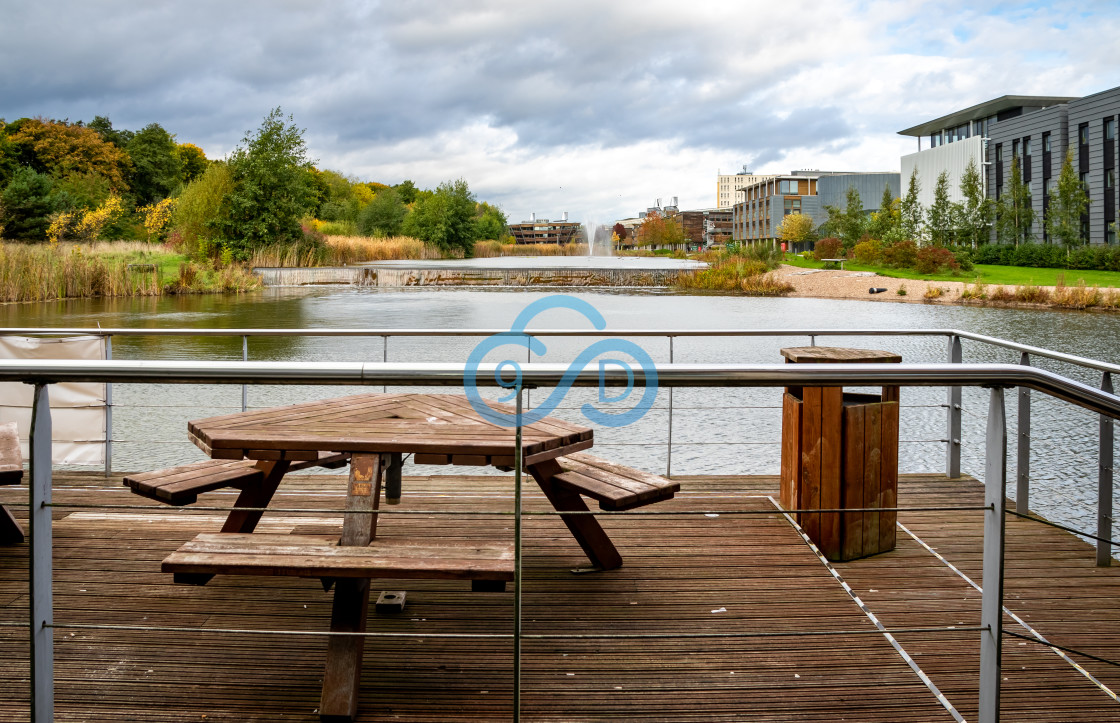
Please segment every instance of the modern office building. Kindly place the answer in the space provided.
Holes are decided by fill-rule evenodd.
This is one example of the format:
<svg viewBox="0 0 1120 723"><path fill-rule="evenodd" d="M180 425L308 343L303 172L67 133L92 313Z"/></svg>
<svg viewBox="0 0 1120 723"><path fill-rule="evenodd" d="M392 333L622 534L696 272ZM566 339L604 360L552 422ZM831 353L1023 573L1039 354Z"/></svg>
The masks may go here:
<svg viewBox="0 0 1120 723"><path fill-rule="evenodd" d="M736 193L745 187L773 176L754 174L744 166L741 172L729 175L717 173L717 209L729 209L740 200Z"/></svg>
<svg viewBox="0 0 1120 723"><path fill-rule="evenodd" d="M982 168L987 197L997 201L1008 187L1013 160L1018 157L1022 181L1028 184L1036 217L1031 241L1050 242L1043 222L1068 148L1078 175L1089 191L1090 207L1083 219L1083 234L1091 244L1116 243L1116 212L1117 124L1120 119L1120 87L1081 98L1044 96L1004 96L899 132L917 137L920 149L923 138L929 137L930 148L901 157L901 179L907 185L910 174L916 168L921 188L919 199L926 208L932 203L934 186L941 170L949 170L951 199L959 201L959 178L971 158Z"/></svg>
<svg viewBox="0 0 1120 723"><path fill-rule="evenodd" d="M561 220L537 219L535 213L531 214L530 220L514 224L509 224L509 230L516 243L586 243L586 237L582 224L578 222L568 221L568 213L564 212Z"/></svg>
<svg viewBox="0 0 1120 723"><path fill-rule="evenodd" d="M788 175L773 176L745 187L740 194L742 198L733 208L732 239L746 241L773 240L779 237L778 229L785 216L796 213L808 215L817 227L827 220L826 205L844 209L849 188L854 186L859 193L865 212L869 213L878 208L884 187L889 187L896 198L900 195L899 174L892 172L868 172L862 173L840 172L796 171Z"/></svg>
<svg viewBox="0 0 1120 723"><path fill-rule="evenodd" d="M693 247L707 247L717 243L723 243L731 238L733 212L731 208L722 209L715 208L680 211L677 216L683 228L686 241Z"/></svg>

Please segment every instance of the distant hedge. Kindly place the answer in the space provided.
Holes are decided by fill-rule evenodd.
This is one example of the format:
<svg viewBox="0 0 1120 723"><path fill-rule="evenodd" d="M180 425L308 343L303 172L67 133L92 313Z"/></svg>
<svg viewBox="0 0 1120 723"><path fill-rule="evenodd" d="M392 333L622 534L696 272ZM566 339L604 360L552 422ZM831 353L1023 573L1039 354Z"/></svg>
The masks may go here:
<svg viewBox="0 0 1120 723"><path fill-rule="evenodd" d="M1085 246L1067 251L1064 246L1032 243L1023 243L1016 246L1009 244L984 244L969 251L973 262L980 264L1088 270L1120 271L1120 246Z"/></svg>

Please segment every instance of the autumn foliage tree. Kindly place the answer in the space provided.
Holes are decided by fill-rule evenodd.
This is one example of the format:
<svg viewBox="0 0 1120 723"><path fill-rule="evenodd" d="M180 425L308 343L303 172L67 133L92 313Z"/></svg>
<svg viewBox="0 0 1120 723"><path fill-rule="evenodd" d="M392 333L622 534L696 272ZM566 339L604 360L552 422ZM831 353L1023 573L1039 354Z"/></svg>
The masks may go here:
<svg viewBox="0 0 1120 723"><path fill-rule="evenodd" d="M38 118L17 120L18 129L8 137L15 148L21 164L57 179L79 174L93 174L105 178L114 190L121 192L127 189L124 175L131 164L125 153L115 146L104 141L96 131L82 126L65 122L53 122Z"/></svg>
<svg viewBox="0 0 1120 723"><path fill-rule="evenodd" d="M635 231L635 246L664 246L685 244L685 236L683 228L679 220L675 217L666 217L656 213L649 213Z"/></svg>

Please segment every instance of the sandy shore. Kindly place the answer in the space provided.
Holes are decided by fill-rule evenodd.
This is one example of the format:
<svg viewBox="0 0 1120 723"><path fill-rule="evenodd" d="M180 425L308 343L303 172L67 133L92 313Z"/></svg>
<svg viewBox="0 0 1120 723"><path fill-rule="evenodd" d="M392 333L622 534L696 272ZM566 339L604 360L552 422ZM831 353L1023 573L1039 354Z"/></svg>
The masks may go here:
<svg viewBox="0 0 1120 723"><path fill-rule="evenodd" d="M914 303L958 303L962 289L967 285L963 282L933 281L888 278L870 272L806 269L782 264L773 274L794 286L795 291L788 296L796 297L851 299ZM927 300L926 293L932 286L942 289L941 298ZM869 293L869 288L886 288L885 292L874 294ZM900 294L899 290L904 288L906 294Z"/></svg>

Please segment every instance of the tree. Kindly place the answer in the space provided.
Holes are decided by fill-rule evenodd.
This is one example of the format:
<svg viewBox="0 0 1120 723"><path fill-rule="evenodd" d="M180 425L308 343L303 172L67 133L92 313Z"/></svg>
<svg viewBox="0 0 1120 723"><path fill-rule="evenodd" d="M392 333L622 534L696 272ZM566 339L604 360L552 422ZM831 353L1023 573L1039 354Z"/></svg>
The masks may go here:
<svg viewBox="0 0 1120 723"><path fill-rule="evenodd" d="M970 244L973 248L988 241L993 212L992 201L985 196L982 178L974 158L969 162L961 178L960 190L964 201L958 205L958 213L960 236L961 242Z"/></svg>
<svg viewBox="0 0 1120 723"><path fill-rule="evenodd" d="M419 191L412 181L407 179L392 187L398 194L402 202L407 205L412 204L417 198Z"/></svg>
<svg viewBox="0 0 1120 723"><path fill-rule="evenodd" d="M919 200L920 186L916 167L910 176L908 189L900 204L900 227L905 240L912 240L920 244L923 239L923 228L924 210Z"/></svg>
<svg viewBox="0 0 1120 723"><path fill-rule="evenodd" d="M885 184L879 209L873 213L868 223L868 233L875 239L889 243L898 240L903 240L900 231L900 220L899 199L895 198L889 184Z"/></svg>
<svg viewBox="0 0 1120 723"><path fill-rule="evenodd" d="M478 206L478 215L476 216L474 233L475 239L498 240L504 239L509 235L506 215L498 208L486 202L480 202Z"/></svg>
<svg viewBox="0 0 1120 723"><path fill-rule="evenodd" d="M454 182L448 181L440 184L433 194L419 196L411 212L406 216L403 226L404 233L414 236L447 252L461 250L465 256L470 256L473 251L475 229L474 224L476 201L465 180L460 179Z"/></svg>
<svg viewBox="0 0 1120 723"><path fill-rule="evenodd" d="M152 123L133 135L126 146L132 165L132 170L129 178L132 191L137 205L150 205L167 196L180 184L182 169L175 141L171 135L157 123Z"/></svg>
<svg viewBox="0 0 1120 723"><path fill-rule="evenodd" d="M215 230L225 227L223 200L233 189L234 185L231 171L225 162L218 161L211 164L199 178L188 184L176 202L171 221L174 241L188 254L195 255L203 245L199 241L213 237Z"/></svg>
<svg viewBox="0 0 1120 723"><path fill-rule="evenodd" d="M863 210L863 204L858 191L854 185L849 185L846 194L846 203L844 211L832 206L825 206L825 210L828 215L826 226L830 233L840 238L845 249L850 249L858 242L866 229L867 219Z"/></svg>
<svg viewBox="0 0 1120 723"><path fill-rule="evenodd" d="M365 235L395 236L400 233L402 223L408 211L396 191L391 188L386 188L375 196L362 210L358 217L357 225L360 232Z"/></svg>
<svg viewBox="0 0 1120 723"><path fill-rule="evenodd" d="M190 143L181 143L176 145L175 153L178 159L180 167L180 180L184 185L200 177L209 164L204 152L200 147Z"/></svg>
<svg viewBox="0 0 1120 723"><path fill-rule="evenodd" d="M628 235L626 227L620 223L616 223L612 230L613 236L617 237L618 241L624 241Z"/></svg>
<svg viewBox="0 0 1120 723"><path fill-rule="evenodd" d="M215 225L221 237L236 259L246 260L253 249L269 244L294 242L303 239L300 218L312 210L314 201L303 130L296 127L290 114L286 119L278 106L270 112L256 131L247 133L239 147L230 155L228 162L233 187L225 196L222 204L224 217Z"/></svg>
<svg viewBox="0 0 1120 723"><path fill-rule="evenodd" d="M780 238L790 244L809 242L815 240L814 224L811 217L800 213L794 213L784 217L777 229ZM792 246L786 248L792 249Z"/></svg>
<svg viewBox="0 0 1120 723"><path fill-rule="evenodd" d="M50 222L50 215L54 208L51 197L53 179L30 168L20 168L0 195L0 221L6 237L14 239L35 240L45 239Z"/></svg>
<svg viewBox="0 0 1120 723"><path fill-rule="evenodd" d="M109 118L105 116L95 116L93 120L88 123L87 127L97 132L104 142L110 143L122 150L126 148L134 133L128 130L115 130Z"/></svg>
<svg viewBox="0 0 1120 723"><path fill-rule="evenodd" d="M955 206L949 198L949 175L947 171L942 171L939 175L935 186L933 203L928 212L928 230L931 243L938 246L948 246L953 242L955 234L957 222Z"/></svg>
<svg viewBox="0 0 1120 723"><path fill-rule="evenodd" d="M683 227L677 217L664 217L658 213L654 212L648 214L643 221L635 230L634 234L635 246L668 246L684 244L686 241Z"/></svg>
<svg viewBox="0 0 1120 723"><path fill-rule="evenodd" d="M1084 185L1080 180L1074 168L1071 153L1067 150L1055 191L1051 197L1045 223L1049 235L1069 248L1082 245L1087 242L1082 233L1082 216L1088 211L1089 199Z"/></svg>
<svg viewBox="0 0 1120 723"><path fill-rule="evenodd" d="M1002 242L1013 243L1017 246L1022 240L1030 240L1033 236L1033 227L1036 215L1033 209L1030 193L1029 185L1023 182L1018 157L1013 157L1011 165L1008 189L996 202L996 226L998 239Z"/></svg>
<svg viewBox="0 0 1120 723"><path fill-rule="evenodd" d="M92 173L104 177L115 191L122 192L127 189L124 174L130 163L125 153L112 144L104 141L96 131L74 124L36 119L22 119L18 122L18 130L10 136L10 140L18 149L22 164L58 179L65 178L74 174Z"/></svg>

